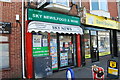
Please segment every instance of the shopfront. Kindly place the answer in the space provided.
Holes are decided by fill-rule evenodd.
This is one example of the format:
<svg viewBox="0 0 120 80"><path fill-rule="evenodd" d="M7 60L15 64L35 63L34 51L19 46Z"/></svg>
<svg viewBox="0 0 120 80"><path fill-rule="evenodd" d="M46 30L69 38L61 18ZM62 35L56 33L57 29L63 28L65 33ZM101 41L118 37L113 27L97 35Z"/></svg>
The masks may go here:
<svg viewBox="0 0 120 80"><path fill-rule="evenodd" d="M28 78L30 74L31 78L34 70L31 68L35 66L34 65L30 65L31 61L36 57L46 56L50 55L52 58L52 70L59 70L64 69L68 67L73 67L77 66L80 67L80 59L81 61L80 53L81 55L80 49L76 49L79 48L80 48L80 35L84 34L83 33L82 29L80 26L80 18L66 15L55 13L45 11L30 9L28 9L28 20L30 21L27 21L26 45L27 53L27 68L32 71L27 71L28 74ZM31 52L29 51L31 48Z"/></svg>
<svg viewBox="0 0 120 80"><path fill-rule="evenodd" d="M118 22L116 21L112 21L114 20L107 19L103 17L98 16L90 14L87 13L86 16L86 24L83 26L85 27L84 32L84 53L83 53L85 56L84 55L85 59L85 60L90 59L91 59L92 62L99 61L99 58L102 56L104 56L112 54L111 49L112 44L111 37L111 31L114 30L118 30Z"/></svg>
<svg viewBox="0 0 120 80"><path fill-rule="evenodd" d="M85 49L85 57L86 59L91 58L93 62L96 61L100 60L99 59L99 56L103 56L111 54L110 53L110 31L105 29L90 28L86 27L84 31L84 35Z"/></svg>
<svg viewBox="0 0 120 80"><path fill-rule="evenodd" d="M120 31L117 31L117 52L118 54L116 55L120 56Z"/></svg>

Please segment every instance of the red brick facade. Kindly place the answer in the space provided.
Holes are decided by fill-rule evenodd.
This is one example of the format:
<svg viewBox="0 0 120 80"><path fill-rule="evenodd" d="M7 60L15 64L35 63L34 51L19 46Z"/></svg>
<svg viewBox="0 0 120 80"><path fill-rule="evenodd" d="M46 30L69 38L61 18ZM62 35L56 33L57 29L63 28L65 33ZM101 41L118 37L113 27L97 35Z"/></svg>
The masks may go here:
<svg viewBox="0 0 120 80"><path fill-rule="evenodd" d="M112 0L112 2L109 1L108 4L108 12L110 12L110 16L113 17L117 18L116 17L118 16L117 5L116 0ZM87 10L88 13L90 9L90 4L89 0L84 0L86 1L82 0L82 6L86 6L85 7Z"/></svg>
<svg viewBox="0 0 120 80"><path fill-rule="evenodd" d="M108 12L110 12L110 16L113 17L117 18L118 15L117 4L115 1L117 0L112 0L115 2L108 2Z"/></svg>
<svg viewBox="0 0 120 80"><path fill-rule="evenodd" d="M16 14L19 14L20 16L20 23L21 21L22 6L20 2L9 2L11 3L7 2L0 2L0 15L1 19L0 17L0 22L10 22L11 24L11 32L9 35L8 33L10 41L9 46L9 54L10 62L9 60L10 64L10 68L5 70L2 70L2 78L21 78L22 76L22 69L21 54L21 25L20 27L21 22L20 24L16 22Z"/></svg>

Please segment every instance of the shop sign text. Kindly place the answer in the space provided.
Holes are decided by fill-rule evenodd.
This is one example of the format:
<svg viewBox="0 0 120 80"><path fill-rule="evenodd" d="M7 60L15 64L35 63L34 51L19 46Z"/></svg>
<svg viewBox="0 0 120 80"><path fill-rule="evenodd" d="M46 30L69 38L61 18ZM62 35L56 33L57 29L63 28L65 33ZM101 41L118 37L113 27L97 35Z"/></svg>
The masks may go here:
<svg viewBox="0 0 120 80"><path fill-rule="evenodd" d="M44 56L48 56L49 55L48 51L48 47L33 47L33 57Z"/></svg>
<svg viewBox="0 0 120 80"><path fill-rule="evenodd" d="M63 14L55 13L44 11L32 9L28 9L28 20L41 21L49 22L58 23L64 24L77 25L79 26L80 24L80 18L72 16L65 15Z"/></svg>
<svg viewBox="0 0 120 80"><path fill-rule="evenodd" d="M11 32L11 23L5 22L0 22L0 34L10 34Z"/></svg>

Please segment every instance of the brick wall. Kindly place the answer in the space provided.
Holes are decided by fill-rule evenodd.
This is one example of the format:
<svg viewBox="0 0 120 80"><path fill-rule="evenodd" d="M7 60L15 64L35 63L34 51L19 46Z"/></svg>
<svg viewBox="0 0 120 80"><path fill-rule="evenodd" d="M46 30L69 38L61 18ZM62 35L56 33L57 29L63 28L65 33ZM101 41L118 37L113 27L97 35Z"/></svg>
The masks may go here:
<svg viewBox="0 0 120 80"><path fill-rule="evenodd" d="M112 2L111 2L108 0L109 1L108 4L108 12L110 12L110 16L113 17L117 17L118 16L117 5L116 0L112 0ZM90 8L90 4L89 0L84 0L86 1L82 0L82 6L86 6L85 7L88 11L86 12L89 12Z"/></svg>
<svg viewBox="0 0 120 80"><path fill-rule="evenodd" d="M108 2L108 12L110 12L110 16L113 17L117 17L118 15L117 5L116 0L112 0L115 2Z"/></svg>
<svg viewBox="0 0 120 80"><path fill-rule="evenodd" d="M9 34L10 36L10 52L9 50L10 54L10 58L9 56L10 60L10 68L7 70L2 70L2 78L21 78L22 76L22 69L21 65L22 67L21 63L22 65L21 60L21 25L20 27L19 23L16 22L15 18L16 14L19 14L20 16L20 21L21 23L21 18L22 6L20 2L13 2L9 3L5 2L0 2L0 17L3 17L1 18L0 18L0 22L10 22L12 24L11 27L11 34Z"/></svg>

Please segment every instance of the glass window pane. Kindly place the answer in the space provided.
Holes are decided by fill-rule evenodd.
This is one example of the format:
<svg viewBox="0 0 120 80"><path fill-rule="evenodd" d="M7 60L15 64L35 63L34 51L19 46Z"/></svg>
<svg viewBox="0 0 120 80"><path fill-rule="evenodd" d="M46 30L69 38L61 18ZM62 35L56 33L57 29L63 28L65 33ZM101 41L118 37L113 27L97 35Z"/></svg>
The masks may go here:
<svg viewBox="0 0 120 80"><path fill-rule="evenodd" d="M8 41L8 37L6 36L0 36L0 42L7 42Z"/></svg>
<svg viewBox="0 0 120 80"><path fill-rule="evenodd" d="M108 9L107 8L108 4L107 6L107 0L100 0L100 10L101 10L107 11Z"/></svg>
<svg viewBox="0 0 120 80"><path fill-rule="evenodd" d="M57 49L57 35L56 34L52 34L51 32L50 39L50 54L52 57L52 69L54 70L58 69L58 62Z"/></svg>
<svg viewBox="0 0 120 80"><path fill-rule="evenodd" d="M91 35L97 35L96 31L91 31Z"/></svg>
<svg viewBox="0 0 120 80"><path fill-rule="evenodd" d="M39 33L33 34L33 57L44 56L48 56L49 54L49 53L48 50L49 52L48 48L49 50L48 45L48 38L47 34L49 33L41 33L43 32Z"/></svg>
<svg viewBox="0 0 120 80"><path fill-rule="evenodd" d="M61 4L67 6L68 6L68 0L56 0L57 5L58 4Z"/></svg>
<svg viewBox="0 0 120 80"><path fill-rule="evenodd" d="M65 36L63 36L62 34L60 37L59 35L60 45L60 67L69 66L73 65L73 56L72 55L73 51L73 47L72 36L63 35Z"/></svg>
<svg viewBox="0 0 120 80"><path fill-rule="evenodd" d="M3 64L1 65L0 65L0 69L5 68L9 68L9 44L7 43L3 43L5 44L0 44L0 60L1 60L0 64Z"/></svg>
<svg viewBox="0 0 120 80"><path fill-rule="evenodd" d="M91 0L91 4L92 10L99 10L99 5L98 0Z"/></svg>
<svg viewBox="0 0 120 80"><path fill-rule="evenodd" d="M2 68L9 68L9 56L2 56Z"/></svg>
<svg viewBox="0 0 120 80"><path fill-rule="evenodd" d="M84 37L85 49L85 58L91 58L90 51L90 39L89 30L85 30L84 33L85 31Z"/></svg>
<svg viewBox="0 0 120 80"><path fill-rule="evenodd" d="M105 31L107 32L103 31L99 31L98 34L98 44L99 52L99 56L102 56L110 54L110 41L109 32Z"/></svg>
<svg viewBox="0 0 120 80"><path fill-rule="evenodd" d="M120 55L120 32L117 32L117 43L118 51L118 55Z"/></svg>

